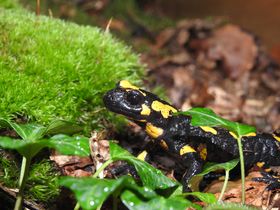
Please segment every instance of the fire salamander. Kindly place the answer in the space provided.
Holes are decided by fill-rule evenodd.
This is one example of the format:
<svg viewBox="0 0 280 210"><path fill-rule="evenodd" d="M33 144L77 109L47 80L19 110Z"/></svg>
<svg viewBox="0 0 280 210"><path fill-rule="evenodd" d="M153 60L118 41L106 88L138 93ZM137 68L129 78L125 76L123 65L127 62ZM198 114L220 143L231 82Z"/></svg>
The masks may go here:
<svg viewBox="0 0 280 210"><path fill-rule="evenodd" d="M189 180L196 174L201 172L203 165L206 161L213 162L225 162L239 157L238 147L235 134L223 128L203 126L198 127L191 125L191 117L186 115L172 115L178 111L175 107L160 99L155 95L131 84L127 81L123 80L118 83L116 87L105 94L103 99L105 105L110 111L121 114L134 121L145 128L146 133L157 142L167 151L177 155L186 169L182 179L182 183L185 191L189 191ZM245 164L246 170L255 165L263 169L262 176L254 180L268 183L267 189L271 190L276 189L280 189L280 178L269 173L271 170L269 166L280 166L280 137L279 133L267 134L269 133L250 133L242 137L242 141L244 153ZM145 151L138 156L142 159L145 159L147 152Z"/></svg>

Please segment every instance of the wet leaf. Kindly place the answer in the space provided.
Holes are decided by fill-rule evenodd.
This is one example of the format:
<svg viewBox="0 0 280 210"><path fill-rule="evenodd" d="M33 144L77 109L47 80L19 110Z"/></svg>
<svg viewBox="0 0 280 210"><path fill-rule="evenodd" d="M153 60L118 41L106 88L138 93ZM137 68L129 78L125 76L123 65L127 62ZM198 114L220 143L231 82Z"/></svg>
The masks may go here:
<svg viewBox="0 0 280 210"><path fill-rule="evenodd" d="M6 149L12 149L16 150L23 156L30 158L34 157L44 146L44 142L42 141L26 141L18 139L14 139L7 137L0 137L0 146Z"/></svg>
<svg viewBox="0 0 280 210"><path fill-rule="evenodd" d="M70 135L73 134L77 133L82 130L82 127L81 127L74 123L68 121L62 120L56 120L52 122L46 127L45 134L49 134L52 135L61 133Z"/></svg>
<svg viewBox="0 0 280 210"><path fill-rule="evenodd" d="M2 118L0 118L0 126L3 127L9 127L13 129L22 139L31 141L39 139L48 134L52 135L61 133L66 134L72 134L76 133L82 129L78 126L70 122L62 120L56 120L52 122L46 127L42 126L43 125L31 124L22 124L14 123L6 119Z"/></svg>
<svg viewBox="0 0 280 210"><path fill-rule="evenodd" d="M206 163L204 167L202 172L197 175L202 175L202 176L207 174L212 171L219 170L217 169L231 170L239 163L239 159L233 159L233 160L223 163L209 163L211 162Z"/></svg>
<svg viewBox="0 0 280 210"><path fill-rule="evenodd" d="M211 109L205 108L191 108L191 109L185 112L179 112L178 114L190 115L192 118L191 124L194 126L212 126L210 127L218 126L223 127L235 133L239 136L242 136L252 132L255 132L256 130L254 127L247 125L235 122L230 121L220 117L214 113Z"/></svg>
<svg viewBox="0 0 280 210"><path fill-rule="evenodd" d="M90 153L89 149L88 138L82 137L71 137L64 135L57 135L50 139L46 139L27 141L17 139L13 139L8 137L0 137L0 146L7 149L12 149L16 150L23 156L30 158L34 157L42 148L46 147L53 148L57 150L61 153L67 155L71 155L88 156Z"/></svg>
<svg viewBox="0 0 280 210"><path fill-rule="evenodd" d="M195 191L199 190L199 184L203 177L205 175L213 171L215 171L221 169L227 170L229 171L233 169L239 163L239 159L235 159L224 163L209 163L211 162L206 163L201 173L197 174L196 175L192 177L190 181L191 189Z"/></svg>
<svg viewBox="0 0 280 210"><path fill-rule="evenodd" d="M148 201L145 201L140 198L134 193L128 190L125 190L121 195L121 199L122 201L128 209L133 210L157 209L166 210L176 209L177 210L184 210L188 207L193 207L196 209L203 209L198 205L194 204L187 200L182 197L174 197L166 198L159 196L156 197Z"/></svg>
<svg viewBox="0 0 280 210"><path fill-rule="evenodd" d="M177 186L179 184L165 176L161 171L155 168L146 162L140 160L135 157L125 150L121 148L121 147L114 143L110 142L110 153L111 157L114 161L119 160L123 160L134 166L144 185L149 187L152 189L164 189Z"/></svg>
<svg viewBox="0 0 280 210"><path fill-rule="evenodd" d="M99 206L112 194L116 192L120 192L123 188L128 189L135 191L142 196L147 199L152 198L156 196L155 192L151 190L146 187L141 187L136 184L132 177L127 176L123 176L118 179L101 179L89 177L83 178L65 177L61 177L59 181L60 185L61 185L70 189L73 191L80 205L85 209L95 209Z"/></svg>
<svg viewBox="0 0 280 210"><path fill-rule="evenodd" d="M196 197L200 200L208 204L212 204L217 202L217 200L214 194L209 193L195 192L190 192L188 193L184 193L184 195L191 195Z"/></svg>
<svg viewBox="0 0 280 210"><path fill-rule="evenodd" d="M73 137L61 134L59 134L52 137L48 140L47 139L48 143L47 146L51 148L55 149L62 154L67 155L90 156L89 140L87 137L79 136L77 136Z"/></svg>
<svg viewBox="0 0 280 210"><path fill-rule="evenodd" d="M45 127L41 126L42 125L28 124L20 124L14 123L10 121L3 118L0 118L0 126L3 127L9 127L13 129L22 139L27 140L31 140L29 141L35 140L42 137L45 130Z"/></svg>

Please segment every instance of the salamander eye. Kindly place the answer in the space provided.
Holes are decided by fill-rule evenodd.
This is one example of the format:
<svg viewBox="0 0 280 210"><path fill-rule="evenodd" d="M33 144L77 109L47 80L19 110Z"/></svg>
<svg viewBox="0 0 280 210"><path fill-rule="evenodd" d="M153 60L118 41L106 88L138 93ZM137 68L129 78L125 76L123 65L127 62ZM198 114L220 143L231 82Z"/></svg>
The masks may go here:
<svg viewBox="0 0 280 210"><path fill-rule="evenodd" d="M142 104L144 100L144 96L140 93L137 91L131 90L133 91L129 91L127 95L127 101L132 105Z"/></svg>

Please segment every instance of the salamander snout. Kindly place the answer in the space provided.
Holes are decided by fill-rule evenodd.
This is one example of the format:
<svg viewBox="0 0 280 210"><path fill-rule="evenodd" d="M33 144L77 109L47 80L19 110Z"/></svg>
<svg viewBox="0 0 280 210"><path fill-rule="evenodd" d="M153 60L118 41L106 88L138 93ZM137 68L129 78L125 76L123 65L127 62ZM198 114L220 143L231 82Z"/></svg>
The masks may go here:
<svg viewBox="0 0 280 210"><path fill-rule="evenodd" d="M113 112L124 115L125 116L135 120L141 120L146 116L142 116L141 112L142 110L142 106L145 101L145 98L142 93L141 93L137 90L120 88L117 88L107 91L103 97L104 104L106 108Z"/></svg>
<svg viewBox="0 0 280 210"><path fill-rule="evenodd" d="M109 110L114 111L114 108L117 107L118 103L120 103L121 98L123 98L121 93L116 91L114 88L113 90L109 90L108 93L107 91L103 97L103 100L104 104Z"/></svg>

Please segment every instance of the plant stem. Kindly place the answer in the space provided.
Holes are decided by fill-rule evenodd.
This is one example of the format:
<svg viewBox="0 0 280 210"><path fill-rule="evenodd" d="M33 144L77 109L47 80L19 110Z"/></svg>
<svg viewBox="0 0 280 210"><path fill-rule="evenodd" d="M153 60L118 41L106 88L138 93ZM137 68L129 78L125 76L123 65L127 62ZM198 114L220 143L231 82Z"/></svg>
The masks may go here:
<svg viewBox="0 0 280 210"><path fill-rule="evenodd" d="M108 160L102 165L100 167L93 175L92 177L95 178L97 178L100 173L109 165L114 161L111 159L110 159Z"/></svg>
<svg viewBox="0 0 280 210"><path fill-rule="evenodd" d="M117 210L118 208L118 202L117 197L119 193L118 194L114 193L113 196L113 210Z"/></svg>
<svg viewBox="0 0 280 210"><path fill-rule="evenodd" d="M22 160L20 175L19 182L19 191L16 198L16 202L15 205L14 210L21 210L22 208L23 196L24 188L26 180L28 173L31 160L31 158L29 158L23 157Z"/></svg>
<svg viewBox="0 0 280 210"><path fill-rule="evenodd" d="M238 143L239 152L240 160L241 175L242 187L242 205L246 204L245 203L245 172L244 159L242 146L241 137L239 136L237 141Z"/></svg>
<svg viewBox="0 0 280 210"><path fill-rule="evenodd" d="M221 193L219 197L218 202L222 202L221 201L223 197L228 183L229 177L229 170L226 170L225 173L225 178L224 183L222 188Z"/></svg>
<svg viewBox="0 0 280 210"><path fill-rule="evenodd" d="M95 209L97 210L101 210L102 204L101 204Z"/></svg>
<svg viewBox="0 0 280 210"><path fill-rule="evenodd" d="M108 160L102 165L101 166L93 175L92 177L95 178L97 178L100 173L110 164L114 161L111 159L110 159ZM74 210L79 210L80 206L81 205L77 202L74 208Z"/></svg>
<svg viewBox="0 0 280 210"><path fill-rule="evenodd" d="M80 206L78 202L77 202L74 208L74 210L79 210Z"/></svg>

